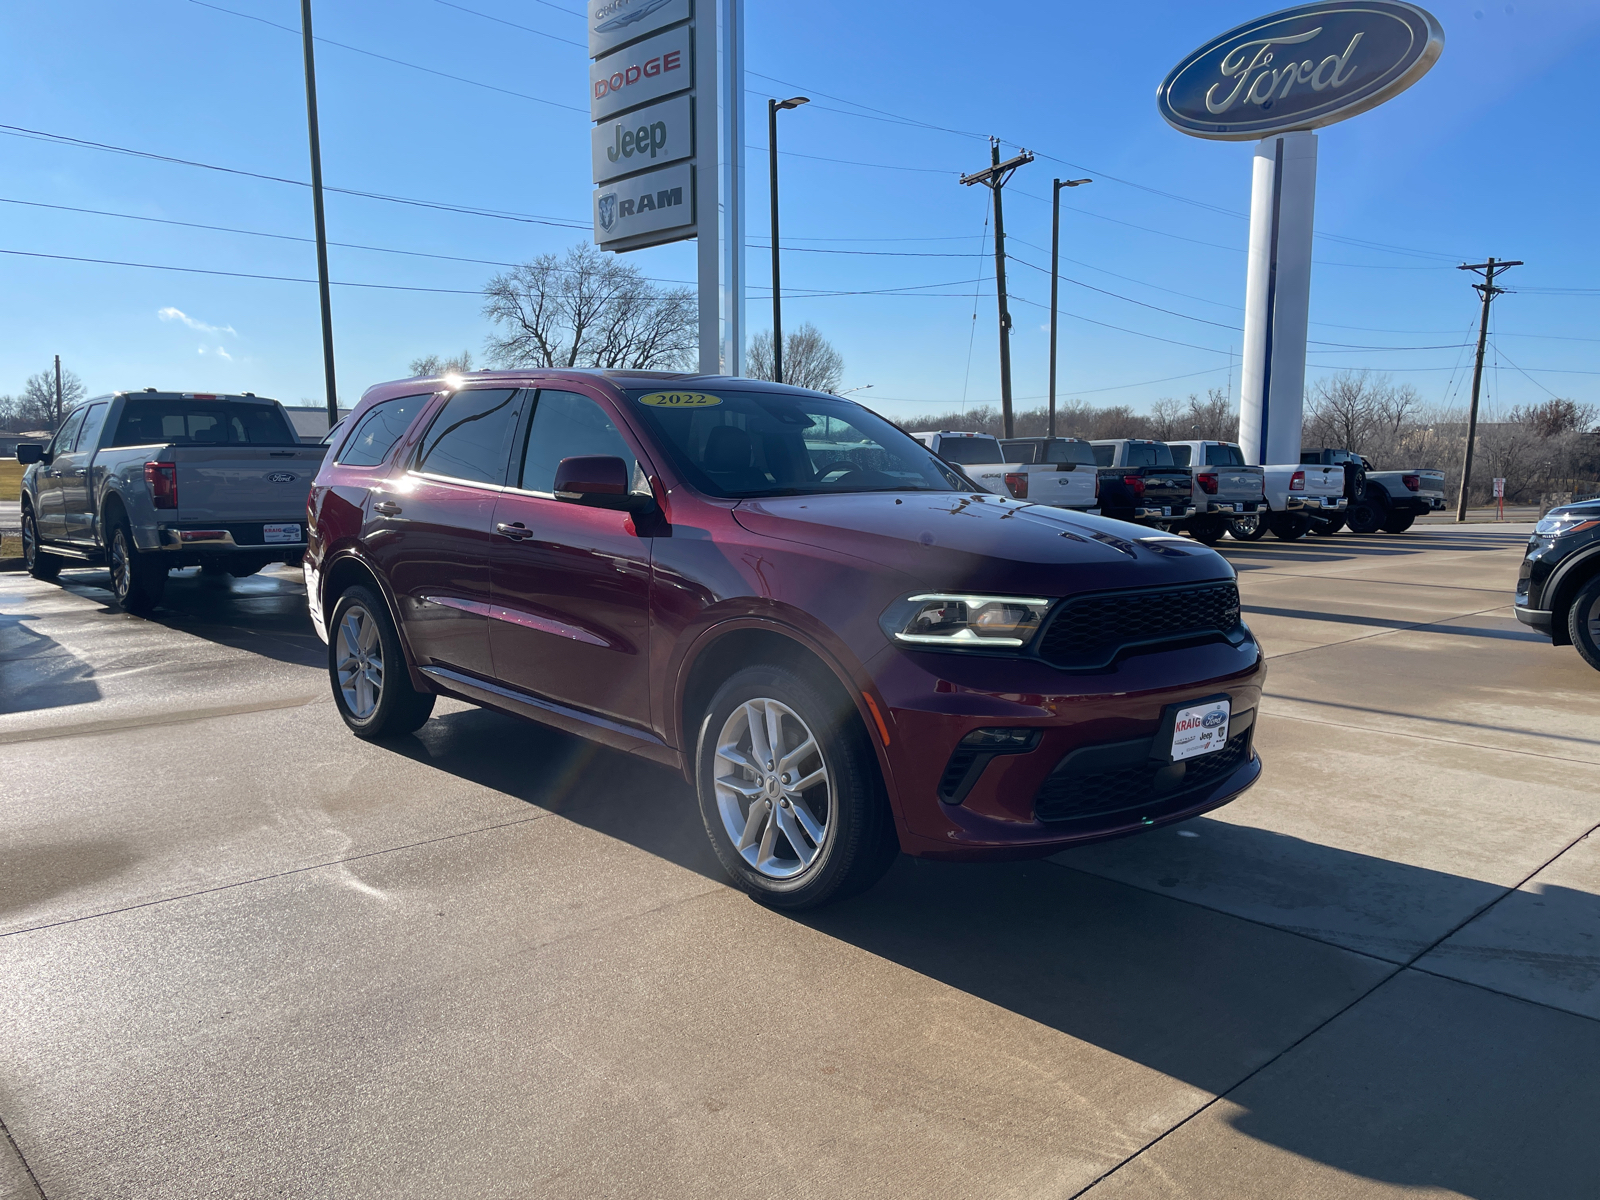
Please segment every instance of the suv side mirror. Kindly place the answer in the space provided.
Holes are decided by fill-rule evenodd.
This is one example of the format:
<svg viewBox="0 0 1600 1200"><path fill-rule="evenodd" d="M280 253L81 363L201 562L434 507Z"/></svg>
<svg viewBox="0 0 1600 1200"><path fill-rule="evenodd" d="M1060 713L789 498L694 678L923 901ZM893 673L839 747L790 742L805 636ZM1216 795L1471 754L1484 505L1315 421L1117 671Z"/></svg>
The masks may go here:
<svg viewBox="0 0 1600 1200"><path fill-rule="evenodd" d="M630 470L622 458L613 456L575 456L561 459L557 468L553 489L558 499L590 506L632 512L643 512L655 506L653 495L630 492Z"/></svg>
<svg viewBox="0 0 1600 1200"><path fill-rule="evenodd" d="M28 465L45 461L45 447L39 444L25 443L20 443L15 447L15 460L21 464Z"/></svg>

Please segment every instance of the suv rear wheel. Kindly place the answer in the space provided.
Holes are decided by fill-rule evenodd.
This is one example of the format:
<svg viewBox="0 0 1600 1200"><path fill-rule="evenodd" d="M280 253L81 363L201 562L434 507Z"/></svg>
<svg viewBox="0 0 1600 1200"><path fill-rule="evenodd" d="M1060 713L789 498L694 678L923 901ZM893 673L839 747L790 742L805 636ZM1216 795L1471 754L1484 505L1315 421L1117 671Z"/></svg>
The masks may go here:
<svg viewBox="0 0 1600 1200"><path fill-rule="evenodd" d="M787 667L759 665L738 670L715 694L702 722L697 753L697 789L703 820L717 855L737 885L762 903L789 910L809 908L862 891L880 879L898 853L898 840L867 731L847 697L830 695Z"/></svg>
<svg viewBox="0 0 1600 1200"><path fill-rule="evenodd" d="M421 727L431 714L436 696L413 688L400 642L385 604L366 586L349 587L338 599L329 628L328 667L336 707L347 726L359 737L370 739L408 734Z"/></svg>
<svg viewBox="0 0 1600 1200"><path fill-rule="evenodd" d="M62 566L62 559L43 550L39 536L36 521L31 508L24 508L21 518L23 553L25 568L33 578L47 582L56 581Z"/></svg>
<svg viewBox="0 0 1600 1200"><path fill-rule="evenodd" d="M1572 643L1587 663L1596 670L1600 670L1600 575L1595 575L1579 591L1568 611L1568 632Z"/></svg>

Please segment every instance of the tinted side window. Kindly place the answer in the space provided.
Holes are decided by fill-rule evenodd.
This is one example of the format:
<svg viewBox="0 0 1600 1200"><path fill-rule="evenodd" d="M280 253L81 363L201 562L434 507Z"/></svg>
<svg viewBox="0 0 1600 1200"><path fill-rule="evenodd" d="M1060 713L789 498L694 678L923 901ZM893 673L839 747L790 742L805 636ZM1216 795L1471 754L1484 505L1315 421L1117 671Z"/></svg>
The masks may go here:
<svg viewBox="0 0 1600 1200"><path fill-rule="evenodd" d="M395 398L378 403L365 415L338 452L337 463L354 466L374 466L384 461L421 410L431 398L431 394Z"/></svg>
<svg viewBox="0 0 1600 1200"><path fill-rule="evenodd" d="M1184 445L1173 445L1169 447L1175 466L1186 467L1190 465L1192 447ZM1208 454L1207 463L1212 463L1209 454L1211 448L1208 448Z"/></svg>
<svg viewBox="0 0 1600 1200"><path fill-rule="evenodd" d="M1030 442L1013 441L1000 443L1005 462L1023 465L1028 465L1036 463L1037 444Z"/></svg>
<svg viewBox="0 0 1600 1200"><path fill-rule="evenodd" d="M85 422L77 439L77 449L81 452L91 452L96 448L109 408L107 403L102 402L90 405Z"/></svg>
<svg viewBox="0 0 1600 1200"><path fill-rule="evenodd" d="M1109 467L1113 465L1115 446L1093 446L1093 452L1095 464L1100 467Z"/></svg>
<svg viewBox="0 0 1600 1200"><path fill-rule="evenodd" d="M542 390L538 393L519 479L519 487L527 491L553 492L556 470L562 458L594 455L620 457L631 468L634 462L633 453L604 409L591 398L564 391Z"/></svg>
<svg viewBox="0 0 1600 1200"><path fill-rule="evenodd" d="M57 434L52 445L52 453L57 456L73 452L78 433L82 426L87 409L80 409L70 415Z"/></svg>
<svg viewBox="0 0 1600 1200"><path fill-rule="evenodd" d="M985 465L1005 462L997 440L991 437L972 437L968 438L941 438L938 455L947 461L961 465Z"/></svg>
<svg viewBox="0 0 1600 1200"><path fill-rule="evenodd" d="M1233 467L1245 465L1239 447L1230 445L1211 445L1206 447L1206 457L1207 465Z"/></svg>
<svg viewBox="0 0 1600 1200"><path fill-rule="evenodd" d="M1124 465L1132 467L1147 467L1156 465L1157 459L1154 445L1130 443L1127 447Z"/></svg>
<svg viewBox="0 0 1600 1200"><path fill-rule="evenodd" d="M415 469L420 472L475 483L503 485L508 458L521 410L518 389L485 389L459 391L447 401L423 438Z"/></svg>

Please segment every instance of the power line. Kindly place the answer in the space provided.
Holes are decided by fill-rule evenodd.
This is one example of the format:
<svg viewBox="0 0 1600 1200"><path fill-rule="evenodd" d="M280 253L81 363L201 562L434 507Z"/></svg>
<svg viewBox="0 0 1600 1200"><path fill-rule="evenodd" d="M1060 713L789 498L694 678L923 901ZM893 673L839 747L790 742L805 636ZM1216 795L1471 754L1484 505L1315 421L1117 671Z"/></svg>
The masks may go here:
<svg viewBox="0 0 1600 1200"><path fill-rule="evenodd" d="M257 280L317 284L317 279L145 263L7 249L0 248L0 254L32 258L83 263ZM329 281L334 286L413 292L482 296L480 289L455 289L341 281Z"/></svg>

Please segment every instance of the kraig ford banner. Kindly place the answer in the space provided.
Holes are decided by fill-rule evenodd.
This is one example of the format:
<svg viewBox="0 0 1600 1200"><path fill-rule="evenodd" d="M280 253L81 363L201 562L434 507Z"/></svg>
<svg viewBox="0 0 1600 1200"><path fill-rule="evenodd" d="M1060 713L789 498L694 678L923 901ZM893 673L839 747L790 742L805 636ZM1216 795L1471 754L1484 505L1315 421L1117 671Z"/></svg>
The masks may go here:
<svg viewBox="0 0 1600 1200"><path fill-rule="evenodd" d="M1217 37L1184 59L1158 87L1158 107L1166 122L1192 136L1221 140L1253 140L1292 130L1312 129L1342 120L1380 104L1410 86L1430 69L1442 51L1445 34L1435 17L1419 7L1396 0L1333 0L1327 3L1302 5L1257 19Z"/></svg>

